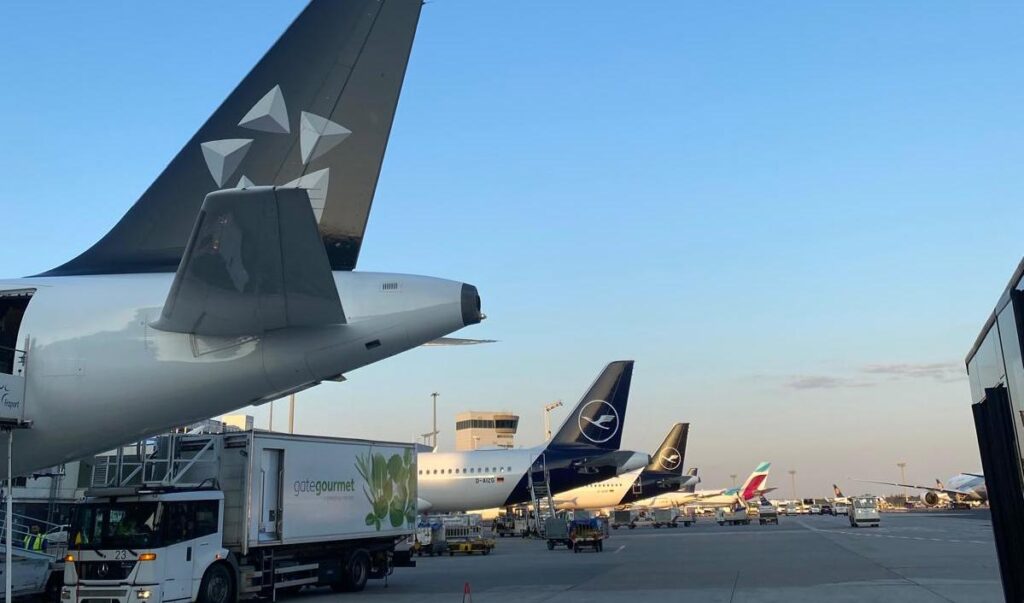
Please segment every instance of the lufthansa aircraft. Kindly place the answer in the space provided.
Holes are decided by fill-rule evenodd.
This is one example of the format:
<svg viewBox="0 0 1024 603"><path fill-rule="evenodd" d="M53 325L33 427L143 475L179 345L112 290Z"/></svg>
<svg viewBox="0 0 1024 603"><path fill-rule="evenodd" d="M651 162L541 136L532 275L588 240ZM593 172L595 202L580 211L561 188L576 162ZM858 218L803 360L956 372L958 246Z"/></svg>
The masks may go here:
<svg viewBox="0 0 1024 603"><path fill-rule="evenodd" d="M925 506L937 506L941 504L962 503L983 503L988 500L987 489L983 474L967 473L960 473L948 479L945 484L936 478L936 486L928 486L869 480L855 480L862 482L894 486L926 491L919 498Z"/></svg>
<svg viewBox="0 0 1024 603"><path fill-rule="evenodd" d="M604 480L619 473L648 465L648 455L619 450L633 368L633 361L615 361L605 368L552 439L546 445L527 449L500 449L445 453L429 452L417 454L419 512L444 513L497 508L531 501L530 484L547 481L550 492L557 492Z"/></svg>
<svg viewBox="0 0 1024 603"><path fill-rule="evenodd" d="M477 289L461 282L415 275L354 272L422 5L421 0L313 0L113 228L93 246L66 263L34 277L0 281L0 417L32 426L14 436L13 468L17 475L77 458L251 404L261 404L329 380L341 380L347 372L435 340L483 319Z"/></svg>
<svg viewBox="0 0 1024 603"><path fill-rule="evenodd" d="M556 494L554 503L558 509L603 509L627 504L659 494L677 490L697 481L696 477L683 476L683 463L689 427L689 423L677 423L672 428L664 441L652 457L650 463L645 467L625 472L612 478Z"/></svg>

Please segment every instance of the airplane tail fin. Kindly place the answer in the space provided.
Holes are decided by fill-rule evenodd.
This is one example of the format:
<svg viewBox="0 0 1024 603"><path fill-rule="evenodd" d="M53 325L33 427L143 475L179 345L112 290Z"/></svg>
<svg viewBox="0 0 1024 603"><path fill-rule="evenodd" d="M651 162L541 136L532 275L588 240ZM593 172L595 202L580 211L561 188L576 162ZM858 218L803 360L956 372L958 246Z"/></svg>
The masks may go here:
<svg viewBox="0 0 1024 603"><path fill-rule="evenodd" d="M937 486L940 490L944 490L946 489L943 483L940 479L936 478L936 482Z"/></svg>
<svg viewBox="0 0 1024 603"><path fill-rule="evenodd" d="M689 423L677 423L672 428L663 442L654 454L646 470L660 472L668 472L682 474L682 470L689 428Z"/></svg>
<svg viewBox="0 0 1024 603"><path fill-rule="evenodd" d="M771 462L761 462L747 478L740 490L739 495L743 500L751 500L761 491L765 488L770 469Z"/></svg>
<svg viewBox="0 0 1024 603"><path fill-rule="evenodd" d="M698 479L693 479L690 483L680 488L680 491L684 493L694 493L696 490L697 483L699 483L698 468L694 467L687 471L686 475L690 476Z"/></svg>
<svg viewBox="0 0 1024 603"><path fill-rule="evenodd" d="M552 439L549 446L581 446L597 447L609 450L617 450L620 444L628 399L634 361L616 361L607 365L583 397Z"/></svg>
<svg viewBox="0 0 1024 603"><path fill-rule="evenodd" d="M845 498L845 496L842 492L838 485L834 484L833 485L834 496L837 498Z"/></svg>
<svg viewBox="0 0 1024 603"><path fill-rule="evenodd" d="M422 5L422 0L313 0L112 229L100 241L74 259L45 274L50 275L174 272L178 267L204 198L217 189L272 185L306 189L332 271L355 268Z"/></svg>

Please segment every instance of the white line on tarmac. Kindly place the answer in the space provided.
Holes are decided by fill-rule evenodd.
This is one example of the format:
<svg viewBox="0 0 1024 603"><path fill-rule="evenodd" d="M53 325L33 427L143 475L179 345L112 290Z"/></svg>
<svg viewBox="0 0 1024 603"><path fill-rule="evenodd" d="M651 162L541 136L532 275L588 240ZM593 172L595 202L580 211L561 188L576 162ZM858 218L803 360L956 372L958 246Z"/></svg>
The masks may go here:
<svg viewBox="0 0 1024 603"><path fill-rule="evenodd" d="M614 552L614 553L618 553L622 551L625 547L625 545L620 545Z"/></svg>

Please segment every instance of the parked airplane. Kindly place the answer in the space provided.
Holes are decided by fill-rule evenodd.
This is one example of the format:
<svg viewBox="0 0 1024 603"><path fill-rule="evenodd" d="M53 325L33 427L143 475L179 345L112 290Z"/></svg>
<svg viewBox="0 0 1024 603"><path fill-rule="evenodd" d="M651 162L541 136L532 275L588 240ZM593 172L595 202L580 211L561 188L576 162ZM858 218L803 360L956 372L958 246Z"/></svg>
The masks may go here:
<svg viewBox="0 0 1024 603"><path fill-rule="evenodd" d="M833 484L834 495L833 502L845 503L848 504L850 500L843 493L837 484Z"/></svg>
<svg viewBox="0 0 1024 603"><path fill-rule="evenodd" d="M32 422L14 437L13 465L17 475L61 463L250 404L262 404L434 340L483 319L476 287L459 282L414 275L354 272L421 9L422 0L313 0L109 233L81 255L41 275L0 282L0 389L4 393L3 418Z"/></svg>
<svg viewBox="0 0 1024 603"><path fill-rule="evenodd" d="M626 504L661 493L678 490L682 486L697 482L696 477L684 476L682 470L689 427L689 423L677 423L672 428L663 442L652 457L648 466L622 473L612 478L556 494L553 501L558 509L603 509Z"/></svg>
<svg viewBox="0 0 1024 603"><path fill-rule="evenodd" d="M446 453L428 452L417 454L419 510L440 513L496 508L531 501L531 484L547 483L551 492L562 491L603 480L622 472L642 467L650 462L648 455L619 450L633 368L633 361L615 361L607 366L582 398L556 434L546 445L525 449L496 449Z"/></svg>
<svg viewBox="0 0 1024 603"><path fill-rule="evenodd" d="M937 506L941 504L964 503L985 503L988 499L987 489L983 474L969 473L960 473L950 478L944 486L940 480L936 479L936 486L926 486L869 480L855 480L862 482L894 486L926 491L919 497L922 503L928 506Z"/></svg>
<svg viewBox="0 0 1024 603"><path fill-rule="evenodd" d="M634 504L658 508L691 504L699 504L703 506L722 506L748 502L756 499L762 495L775 490L766 486L771 464L770 462L761 462L748 477L741 486L727 489L686 492L680 491L663 494L649 499L638 501Z"/></svg>

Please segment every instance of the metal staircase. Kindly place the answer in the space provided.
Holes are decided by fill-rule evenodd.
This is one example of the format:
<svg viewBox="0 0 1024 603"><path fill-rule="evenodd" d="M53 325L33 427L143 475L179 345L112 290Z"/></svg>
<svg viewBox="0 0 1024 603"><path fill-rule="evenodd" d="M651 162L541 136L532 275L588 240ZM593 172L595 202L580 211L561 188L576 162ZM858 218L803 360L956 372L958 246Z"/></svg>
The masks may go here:
<svg viewBox="0 0 1024 603"><path fill-rule="evenodd" d="M533 527L536 534L543 535L544 529L544 518L555 516L555 510L550 483L550 473L547 468L545 458L543 454L535 461L528 474L528 482L534 513L535 524Z"/></svg>

